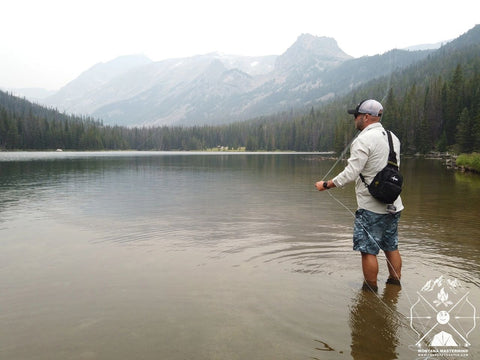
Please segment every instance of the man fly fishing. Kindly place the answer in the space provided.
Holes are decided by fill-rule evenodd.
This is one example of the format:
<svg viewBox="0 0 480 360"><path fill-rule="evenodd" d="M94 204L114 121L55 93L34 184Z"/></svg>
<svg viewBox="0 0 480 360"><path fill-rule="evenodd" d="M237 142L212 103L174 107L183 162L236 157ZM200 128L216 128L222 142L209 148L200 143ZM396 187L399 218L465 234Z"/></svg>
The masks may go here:
<svg viewBox="0 0 480 360"><path fill-rule="evenodd" d="M315 182L315 186L318 190L322 191L336 187L342 187L351 182L355 181L355 189L358 208L355 214L355 218L353 234L353 249L361 252L362 266L364 278L363 289L378 291L377 278L379 268L377 255L381 249L385 252L389 274L387 284L400 284L402 261L398 248L398 223L401 212L404 208L400 195L390 205L373 198L366 185L371 183L376 174L384 168L389 160L390 147L387 133L380 122L383 112L383 107L378 101L371 99L360 102L355 109L347 111L354 116L355 127L361 131L351 145L348 163L344 170L331 180ZM397 164L399 164L400 146L400 140L391 132L393 149L397 155Z"/></svg>

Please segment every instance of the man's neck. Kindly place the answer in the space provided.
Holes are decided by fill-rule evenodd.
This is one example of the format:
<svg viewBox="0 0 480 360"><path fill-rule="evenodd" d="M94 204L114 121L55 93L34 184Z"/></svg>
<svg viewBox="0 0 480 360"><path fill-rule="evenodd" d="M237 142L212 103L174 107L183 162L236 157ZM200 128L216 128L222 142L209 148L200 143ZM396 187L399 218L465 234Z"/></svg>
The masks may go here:
<svg viewBox="0 0 480 360"><path fill-rule="evenodd" d="M362 131L370 127L374 127L378 126L374 124L378 124L381 125L379 121L373 121L375 122L370 122L366 124L366 126L360 131Z"/></svg>

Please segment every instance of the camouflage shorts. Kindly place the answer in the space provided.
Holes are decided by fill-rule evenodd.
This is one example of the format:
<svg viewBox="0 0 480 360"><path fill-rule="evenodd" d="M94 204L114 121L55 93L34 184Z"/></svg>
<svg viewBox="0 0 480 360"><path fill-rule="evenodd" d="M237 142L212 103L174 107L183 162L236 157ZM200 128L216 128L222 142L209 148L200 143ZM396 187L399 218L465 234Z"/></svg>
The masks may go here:
<svg viewBox="0 0 480 360"><path fill-rule="evenodd" d="M379 214L363 209L356 210L353 235L353 249L365 253L376 255L378 254L380 249L384 251L393 251L398 249L398 223L400 216L400 212L393 214Z"/></svg>

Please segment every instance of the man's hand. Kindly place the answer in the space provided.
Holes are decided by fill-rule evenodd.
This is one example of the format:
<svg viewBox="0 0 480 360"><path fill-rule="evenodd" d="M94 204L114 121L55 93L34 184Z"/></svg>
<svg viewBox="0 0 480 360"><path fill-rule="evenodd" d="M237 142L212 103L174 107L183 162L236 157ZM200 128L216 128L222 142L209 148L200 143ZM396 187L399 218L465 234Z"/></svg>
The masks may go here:
<svg viewBox="0 0 480 360"><path fill-rule="evenodd" d="M318 191L322 191L327 190L336 186L335 185L333 182L333 181L330 180L328 181L319 181L315 183L315 187L316 187ZM327 187L326 188L324 183L326 183Z"/></svg>
<svg viewBox="0 0 480 360"><path fill-rule="evenodd" d="M316 187L318 191L323 191L328 189L324 187L324 181L319 181L315 183L315 187Z"/></svg>

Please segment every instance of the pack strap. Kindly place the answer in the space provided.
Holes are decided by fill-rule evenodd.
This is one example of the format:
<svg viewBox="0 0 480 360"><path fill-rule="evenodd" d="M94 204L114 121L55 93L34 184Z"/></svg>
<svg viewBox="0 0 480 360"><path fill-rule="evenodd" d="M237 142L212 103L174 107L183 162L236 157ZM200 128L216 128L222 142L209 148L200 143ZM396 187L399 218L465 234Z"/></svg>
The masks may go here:
<svg viewBox="0 0 480 360"><path fill-rule="evenodd" d="M390 130L386 130L388 139L389 147L389 155L387 163L387 165L391 165L397 168L398 168L398 166L396 154L393 147L393 142ZM362 181L367 187L369 186L366 182L364 176L360 173L359 175Z"/></svg>
<svg viewBox="0 0 480 360"><path fill-rule="evenodd" d="M365 180L364 176L360 173L359 175L362 181L365 185L367 188L368 186L368 185Z"/></svg>
<svg viewBox="0 0 480 360"><path fill-rule="evenodd" d="M393 147L393 143L391 133L389 130L386 130L389 144L389 153L388 164L392 165L398 168L398 166L396 154Z"/></svg>

